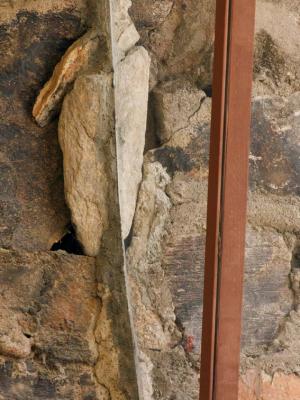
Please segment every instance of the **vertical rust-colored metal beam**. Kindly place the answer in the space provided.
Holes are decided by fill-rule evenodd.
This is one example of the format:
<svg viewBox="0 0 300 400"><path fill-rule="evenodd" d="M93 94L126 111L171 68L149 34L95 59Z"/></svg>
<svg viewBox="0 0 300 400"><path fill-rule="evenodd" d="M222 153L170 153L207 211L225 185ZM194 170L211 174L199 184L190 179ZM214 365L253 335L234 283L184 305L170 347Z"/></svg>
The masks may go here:
<svg viewBox="0 0 300 400"><path fill-rule="evenodd" d="M201 400L213 400L214 373L215 353L216 315L217 293L217 282L219 258L218 244L219 246L220 213L222 178L223 141L225 126L225 110L227 79L227 54L229 7L229 0L217 0L215 30L215 43L214 56L212 110L210 144L209 176L206 243L203 307L202 339L201 350L201 379L200 377Z"/></svg>
<svg viewBox="0 0 300 400"><path fill-rule="evenodd" d="M238 400L239 369L244 260L248 180L248 161L251 111L251 97L255 9L255 0L217 0L212 117L210 155L206 252L201 359L200 400Z"/></svg>

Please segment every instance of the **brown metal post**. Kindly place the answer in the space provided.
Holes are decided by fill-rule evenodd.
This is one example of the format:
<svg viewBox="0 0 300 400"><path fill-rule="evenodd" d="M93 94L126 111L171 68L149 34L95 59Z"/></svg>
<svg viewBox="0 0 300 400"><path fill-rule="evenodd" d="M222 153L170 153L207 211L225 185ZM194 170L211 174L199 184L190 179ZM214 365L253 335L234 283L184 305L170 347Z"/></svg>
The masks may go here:
<svg viewBox="0 0 300 400"><path fill-rule="evenodd" d="M212 116L209 175L206 252L201 360L200 400L238 400L238 393L243 278L248 178L248 160L250 129L251 99L255 10L255 0L217 0Z"/></svg>

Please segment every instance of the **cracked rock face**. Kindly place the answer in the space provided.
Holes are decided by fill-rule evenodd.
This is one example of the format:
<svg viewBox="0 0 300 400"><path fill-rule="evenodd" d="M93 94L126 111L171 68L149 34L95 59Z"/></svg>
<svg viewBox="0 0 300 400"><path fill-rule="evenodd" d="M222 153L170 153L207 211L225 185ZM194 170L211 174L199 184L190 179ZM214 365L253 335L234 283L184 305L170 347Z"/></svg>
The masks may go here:
<svg viewBox="0 0 300 400"><path fill-rule="evenodd" d="M200 108L202 102L206 96L204 92L198 89L187 81L181 80L170 81L157 86L153 91L153 100L157 126L157 134L161 142L163 143L169 140L173 134L182 129L186 128L189 124L189 120Z"/></svg>

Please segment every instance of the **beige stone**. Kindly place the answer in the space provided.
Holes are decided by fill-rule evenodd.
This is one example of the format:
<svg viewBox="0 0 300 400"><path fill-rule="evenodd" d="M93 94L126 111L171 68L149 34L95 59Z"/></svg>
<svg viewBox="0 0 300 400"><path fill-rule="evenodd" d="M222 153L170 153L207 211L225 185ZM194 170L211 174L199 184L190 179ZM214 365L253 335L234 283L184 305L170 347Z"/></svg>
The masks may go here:
<svg viewBox="0 0 300 400"><path fill-rule="evenodd" d="M146 26L152 28L161 23L166 19L172 9L174 1L172 0L154 0L146 2L145 0L133 0L133 5L131 11L133 17L137 22L140 26L142 20Z"/></svg>
<svg viewBox="0 0 300 400"><path fill-rule="evenodd" d="M107 174L107 163L111 162L112 153L110 148L112 136L111 116L112 106L111 102L112 78L110 74L94 74L78 78L71 93L66 96L63 106L59 124L59 139L64 158L64 177L66 201L71 211L72 220L76 228L77 236L87 255L94 256L98 254L103 232L108 225L108 206L107 199L110 185Z"/></svg>
<svg viewBox="0 0 300 400"><path fill-rule="evenodd" d="M113 60L113 64L116 68L116 66L124 57L126 52L130 50L137 42L139 39L139 35L128 13L128 10L131 6L131 0L110 0L111 14L111 26L112 42Z"/></svg>
<svg viewBox="0 0 300 400"><path fill-rule="evenodd" d="M54 116L56 116L60 109L64 96L80 72L87 69L96 50L99 43L99 38L96 31L90 31L78 40L69 48L55 68L52 76L48 82L45 85L38 96L33 109L33 116L38 124L43 127L49 123Z"/></svg>
<svg viewBox="0 0 300 400"><path fill-rule="evenodd" d="M166 82L156 87L153 91L153 95L155 115L157 123L157 134L161 142L166 142L178 131L188 127L190 124L190 119L200 110L202 103L206 97L205 93L189 83L188 81L180 80L176 80L174 81Z"/></svg>
<svg viewBox="0 0 300 400"><path fill-rule="evenodd" d="M142 175L143 154L145 143L145 136L147 116L148 92L150 59L145 49L141 47L136 47L126 57L126 58L117 65L115 73L115 102L116 130L118 161L118 172L121 216L122 222L123 237L126 238L130 231L135 210L138 190Z"/></svg>
<svg viewBox="0 0 300 400"><path fill-rule="evenodd" d="M127 258L128 268L130 279L132 296L131 300L134 313L135 328L139 345L142 351L144 351L149 348L166 349L172 340L172 331L176 330L174 322L175 316L170 293L166 285L163 272L158 262L161 252L162 241L169 218L170 202L163 190L168 182L169 177L159 163L153 163L144 165L144 179L139 194L133 229L133 236L132 243L128 251ZM145 285L144 279L153 274L152 282L149 281L149 285ZM170 327L169 331L164 329L164 325Z"/></svg>
<svg viewBox="0 0 300 400"><path fill-rule="evenodd" d="M298 400L300 391L300 378L295 375L287 375L283 373L277 373L273 376L269 376L262 371L249 370L246 374L241 377L240 383L239 400Z"/></svg>
<svg viewBox="0 0 300 400"><path fill-rule="evenodd" d="M256 32L263 30L267 31L278 45L292 58L300 62L300 44L298 40L295 39L300 35L299 16L296 11L299 6L297 0L287 1L271 1L261 0L257 2L256 19ZM277 23L273 23L275 19Z"/></svg>
<svg viewBox="0 0 300 400"><path fill-rule="evenodd" d="M1 319L2 321L0 331L0 355L16 358L26 358L30 356L31 350L31 340L24 335L20 326L16 320L15 316L8 312L8 310L2 309L1 312Z"/></svg>

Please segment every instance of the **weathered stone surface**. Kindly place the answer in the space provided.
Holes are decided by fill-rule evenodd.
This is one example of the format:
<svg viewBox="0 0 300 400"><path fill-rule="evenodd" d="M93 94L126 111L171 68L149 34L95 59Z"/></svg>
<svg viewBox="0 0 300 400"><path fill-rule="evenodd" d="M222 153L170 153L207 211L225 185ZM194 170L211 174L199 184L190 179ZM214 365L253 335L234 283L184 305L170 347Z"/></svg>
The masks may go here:
<svg viewBox="0 0 300 400"><path fill-rule="evenodd" d="M0 23L9 21L13 19L17 16L19 12L25 11L36 14L37 13L42 14L51 13L55 13L63 11L69 12L73 10L73 12L77 13L82 16L85 22L88 18L89 14L88 9L89 2L86 0L43 0L42 2L34 0L2 0L0 6Z"/></svg>
<svg viewBox="0 0 300 400"><path fill-rule="evenodd" d="M45 81L50 77L54 67L70 44L82 34L84 29L84 17L73 1L74 10L67 10L63 7L40 14L26 10L25 3L21 2L25 8L21 11L14 8L14 19L7 19L0 24L0 51L2 55L0 70L0 148L1 189L0 194L0 246L8 248L21 248L31 250L47 250L63 236L66 225L69 221L69 215L64 201L61 154L57 140L57 126L55 122L44 129L38 128L30 115L35 98ZM32 6L38 2L30 2Z"/></svg>
<svg viewBox="0 0 300 400"><path fill-rule="evenodd" d="M163 190L168 182L169 177L158 162L149 165L145 165L144 178L139 195L139 199L133 229L132 243L128 250L127 261L131 284L132 304L134 311L139 345L143 351L150 348L157 349L166 348L172 341L172 333L176 330L174 310L170 292L165 283L163 271L157 262L160 258L162 242L168 220L171 203ZM164 325L170 328L165 330ZM160 320L159 315L164 320Z"/></svg>
<svg viewBox="0 0 300 400"><path fill-rule="evenodd" d="M118 154L119 184L120 202L123 236L125 239L130 231L135 210L138 190L142 177L143 156L145 144L145 138L147 115L149 72L150 59L145 49L141 47L136 47L117 65L115 73L115 99L116 131Z"/></svg>
<svg viewBox="0 0 300 400"><path fill-rule="evenodd" d="M204 98L190 118L190 110L182 109L182 119L186 118L187 124L178 130L171 126L169 130L170 140L162 146L147 153L144 162L144 178L142 182L134 222L132 241L127 253L135 306L134 313L140 348L147 357L145 370L150 371L152 394L149 398L167 398L171 393L166 391L166 382L173 377L172 391L180 393L181 388L176 385L184 375L194 387L185 398L198 399L198 385L197 381L199 357L205 236L210 108L210 99ZM285 373L294 374L298 371L299 359L295 345L284 341L287 337L296 337L298 330L298 315L289 312L295 307L295 295L291 289L290 276L293 246L287 240L287 234L293 237L299 230L297 223L299 212L297 145L298 130L297 111L300 103L296 94L285 100L256 98L253 104L252 143L250 160L251 174L251 190L249 202L249 223L247 237L242 350L243 348L242 369L245 374L248 368L258 368L272 374L284 368ZM160 189L160 199L167 193L168 207L152 204L158 192L157 186L148 184L154 174L154 165L157 172L162 166L171 178L164 190ZM178 341L176 346L161 327L166 321L164 311L173 309L176 317L176 329ZM177 378L176 367L162 369L162 359L169 360L170 354L179 362L187 361ZM287 184L279 185L277 174L273 174L275 155L277 163L282 163L280 170L285 171ZM172 104L160 116L162 123L172 121L173 111ZM145 278L148 270L162 280L157 284L154 278ZM183 351L183 358L173 353L173 348ZM269 224L256 223L260 216ZM278 336L280 326L285 333ZM152 296L152 281L156 289ZM150 321L141 315L151 315ZM289 349L283 355L282 346ZM286 124L292 125L288 130L284 128ZM155 323L157 317L161 324ZM151 324L152 330L146 329Z"/></svg>
<svg viewBox="0 0 300 400"><path fill-rule="evenodd" d="M172 0L155 0L146 2L143 0L133 0L133 6L130 12L134 19L139 29L148 28L154 28L158 25L164 22L167 17L171 11L174 1Z"/></svg>
<svg viewBox="0 0 300 400"><path fill-rule="evenodd" d="M134 326L137 336L138 348L137 367L142 383L142 399L155 399L180 398L191 399L196 398L197 389L197 373L194 369L191 362L186 358L183 345L184 341L182 333L176 324L176 317L170 289L161 264L161 260L165 237L169 231L171 203L164 190L170 179L160 164L155 162L144 164L144 179L141 185L133 229L132 242L127 253L127 260Z"/></svg>
<svg viewBox="0 0 300 400"><path fill-rule="evenodd" d="M80 72L85 71L91 66L92 62L95 57L97 48L99 44L99 36L96 31L89 32L72 44L55 68L51 78L45 85L38 96L33 109L33 116L40 127L45 126L59 113L63 99L68 90Z"/></svg>
<svg viewBox="0 0 300 400"><path fill-rule="evenodd" d="M275 194L300 196L300 163L299 159L300 149L300 92L297 92L287 98L273 97L264 97L256 99L253 104L252 119L252 142L250 160L250 166L251 170L250 177L252 188L258 188Z"/></svg>
<svg viewBox="0 0 300 400"><path fill-rule="evenodd" d="M113 129L111 116L113 108L112 101L112 75L103 73L84 76L79 77L76 81L73 89L65 98L59 122L59 139L64 157L64 167L65 197L71 211L72 220L76 228L77 236L87 255L96 256L99 251L102 235L108 224L108 203L109 179L107 173L107 163L111 163L111 145Z"/></svg>
<svg viewBox="0 0 300 400"><path fill-rule="evenodd" d="M253 225L263 227L268 227L283 232L287 232L297 235L299 231L300 221L299 208L300 210L300 198L295 196L285 196L275 195L268 193L262 193L254 192L249 194L249 201L250 207L248 207L248 221Z"/></svg>
<svg viewBox="0 0 300 400"><path fill-rule="evenodd" d="M268 230L252 229L249 226L247 237L245 275L244 283L245 287L244 291L243 320L243 335L242 340L243 350L248 354L254 354L260 352L263 345L270 345L277 335L279 326L284 320L286 316L293 307L293 294L290 288L289 276L291 268L291 253L286 245L283 237L277 233Z"/></svg>
<svg viewBox="0 0 300 400"><path fill-rule="evenodd" d="M266 374L262 371L253 370L249 370L245 375L241 377L239 396L239 400L270 400L274 399L279 400L298 400L300 391L300 378L295 375L289 375L279 372L272 376Z"/></svg>
<svg viewBox="0 0 300 400"><path fill-rule="evenodd" d="M109 80L108 75L90 74L77 80L79 88L66 107L74 111L66 117L73 133L62 138L67 144L68 175L72 177L70 201L89 252L98 255L98 287L103 306L96 324L95 304L86 313L82 299L96 298L95 287L78 281L83 274L81 266L87 258L71 258L71 268L61 255L21 255L22 266L29 264L31 287L26 271L21 292L3 291L2 332L0 339L0 398L11 400L51 398L122 400L129 397L137 398L129 309L126 297L126 269L123 258L121 222L129 233L139 179L143 138L127 134L124 143L111 140L113 129L112 84L99 83L97 76ZM132 234L127 239L131 296L134 302L133 313L139 346L137 363L143 399L198 399L198 369L201 317L201 284L203 276L210 101L198 88L210 92L213 33L213 1L155 1L134 0L133 13L144 43L152 54L151 88L161 82L153 92L155 119L163 146L147 154ZM299 274L296 268L299 236L299 94L287 98L255 98L253 109L253 137L251 153L251 188L249 207L241 393L242 399L293 399L299 390L295 374L299 374ZM57 150L55 123L45 129L36 128L29 116L34 98L67 47L83 33L82 21L86 11L85 1L77 0L53 1L13 0L0 4L0 44L4 54L0 84L0 114L6 117L2 138L9 150L0 153L3 188L3 245L46 249L58 238L67 219L62 194L52 174L58 177L61 169ZM291 93L298 85L298 0L273 1L259 0L254 90L256 94ZM127 13L130 1L114 0L112 6L113 64L115 72L142 49L132 49L139 37ZM9 260L3 263L9 274L9 288L21 278L11 269L16 263ZM86 318L91 310L97 345ZM122 221L118 204L117 172L122 186L120 191ZM125 107L121 105L115 119L126 119ZM37 298L28 312L23 310L24 304ZM138 165L134 175L122 167ZM70 323L75 313L73 305L79 315L74 324ZM91 210L86 224L84 210ZM24 50L20 51L20 38L24 39ZM27 12L18 13L18 7L26 7ZM139 103L131 114L141 112ZM162 82L175 77L183 81ZM186 82L186 74L197 86ZM116 156L122 160L118 170ZM92 365L99 353L94 372ZM128 183L125 173L134 179ZM140 89L136 84L130 94ZM124 203L130 207L125 214ZM45 195L51 202L42 201ZM31 37L27 32L33 27Z"/></svg>
<svg viewBox="0 0 300 400"><path fill-rule="evenodd" d="M128 13L128 10L131 6L131 0L110 0L111 12L111 16L112 48L113 53L112 57L114 66L116 66L124 57L126 52L127 52L137 43L139 39L139 35Z"/></svg>
<svg viewBox="0 0 300 400"><path fill-rule="evenodd" d="M96 272L94 259L85 257L68 255L64 253L29 253L0 250L1 299L0 312L1 316L0 331L0 398L9 400L18 399L80 399L87 398L100 399L93 374L93 366L98 356L94 335L94 330L100 304L97 298Z"/></svg>
<svg viewBox="0 0 300 400"><path fill-rule="evenodd" d="M154 82L168 80L172 77L184 75L196 80L203 88L211 83L211 75L215 17L215 3L208 0L196 1L166 0L162 1L152 0L133 0L131 14L141 36L141 42L150 51L153 62ZM297 38L299 34L299 28L298 17L299 5L297 0L258 0L256 14L256 45L254 90L256 95L279 93L285 95L299 89L299 44Z"/></svg>
<svg viewBox="0 0 300 400"><path fill-rule="evenodd" d="M297 0L290 0L286 1L282 0L276 1L261 0L257 2L256 19L256 30L255 75L254 90L256 95L264 95L268 94L287 95L295 91L300 89L299 70L300 61L299 52L299 41L295 38L299 37L300 29L298 21L299 8L299 4Z"/></svg>
<svg viewBox="0 0 300 400"><path fill-rule="evenodd" d="M95 374L100 385L108 389L109 396L108 400L125 400L129 399L136 400L140 398L139 393L138 380L137 376L140 372L136 367L136 352L135 333L132 329L131 320L131 303L128 302L129 298L125 258L124 254L117 192L116 177L115 174L112 178L114 186L110 193L110 226L104 234L101 246L97 260L97 269L98 289L102 302L102 306L95 331L95 335L98 346L99 357L95 369Z"/></svg>
<svg viewBox="0 0 300 400"><path fill-rule="evenodd" d="M165 142L169 140L174 133L189 126L190 118L200 109L202 101L204 100L206 96L204 92L198 89L187 81L181 80L176 80L174 81L168 81L156 87L153 91L154 112L155 112L157 134L161 142Z"/></svg>
<svg viewBox="0 0 300 400"><path fill-rule="evenodd" d="M209 0L188 0L183 2L179 0L165 1L155 1L133 0L133 5L131 9L131 14L141 36L142 43L149 50L154 63L157 63L157 73L156 79L161 80L168 79L173 76L178 76L183 74L200 80L204 86L211 80L211 58L214 28L214 12L215 4ZM199 21L201 21L201 27L199 27Z"/></svg>

